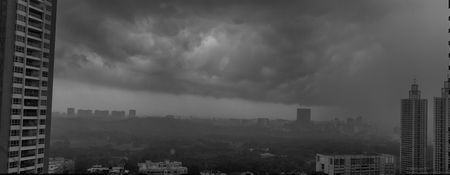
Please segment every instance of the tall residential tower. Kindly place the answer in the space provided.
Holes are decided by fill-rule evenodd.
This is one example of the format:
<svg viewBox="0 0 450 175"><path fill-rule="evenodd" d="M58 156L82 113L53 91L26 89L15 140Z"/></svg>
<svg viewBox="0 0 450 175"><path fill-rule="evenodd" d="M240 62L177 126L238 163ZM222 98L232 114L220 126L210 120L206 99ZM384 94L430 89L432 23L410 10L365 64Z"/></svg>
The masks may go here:
<svg viewBox="0 0 450 175"><path fill-rule="evenodd" d="M418 174L427 172L426 163L427 135L427 99L421 99L421 93L418 89L418 85L414 82L411 86L411 90L409 92L409 98L401 100L401 137L400 160L400 168L401 174Z"/></svg>
<svg viewBox="0 0 450 175"><path fill-rule="evenodd" d="M0 174L9 173L43 173L47 172L50 132L51 117L53 65L54 55L56 10L56 0L0 0Z"/></svg>
<svg viewBox="0 0 450 175"><path fill-rule="evenodd" d="M450 143L449 134L450 128L449 121L450 123L449 117L450 117L449 113L450 105L450 77L444 84L444 88L441 89L441 97L434 97L434 138L435 136L434 143L434 153L433 168L434 173L443 174L450 173L450 149L449 151Z"/></svg>

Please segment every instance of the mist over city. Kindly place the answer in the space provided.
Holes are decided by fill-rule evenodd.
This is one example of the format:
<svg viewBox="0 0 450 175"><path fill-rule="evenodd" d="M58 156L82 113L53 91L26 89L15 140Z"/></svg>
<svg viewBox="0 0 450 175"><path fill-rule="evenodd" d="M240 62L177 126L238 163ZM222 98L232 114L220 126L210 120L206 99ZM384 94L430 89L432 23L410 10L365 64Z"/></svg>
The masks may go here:
<svg viewBox="0 0 450 175"><path fill-rule="evenodd" d="M114 174L179 175L184 174L217 175L303 175L316 174L339 175L450 174L450 120L450 66L449 57L450 0L373 0L317 1L295 0L278 1L266 0L0 0L0 174Z"/></svg>

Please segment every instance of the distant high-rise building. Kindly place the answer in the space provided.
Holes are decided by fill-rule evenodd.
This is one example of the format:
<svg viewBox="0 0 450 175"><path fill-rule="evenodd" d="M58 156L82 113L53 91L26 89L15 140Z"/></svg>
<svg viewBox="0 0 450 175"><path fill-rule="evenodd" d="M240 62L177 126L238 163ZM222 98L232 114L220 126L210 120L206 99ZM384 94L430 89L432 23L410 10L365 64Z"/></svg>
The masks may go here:
<svg viewBox="0 0 450 175"><path fill-rule="evenodd" d="M111 117L116 118L123 118L127 115L125 115L125 111L111 111Z"/></svg>
<svg viewBox="0 0 450 175"><path fill-rule="evenodd" d="M27 174L40 173L46 173L48 168L48 159L51 122L52 100L53 73L56 12L57 0L0 0L0 97L1 101L0 106L0 174L13 173L23 173Z"/></svg>
<svg viewBox="0 0 450 175"><path fill-rule="evenodd" d="M67 108L67 116L70 117L74 117L75 115L75 108Z"/></svg>
<svg viewBox="0 0 450 175"><path fill-rule="evenodd" d="M88 109L89 110L82 109L78 109L77 114L78 117L92 117L93 115L93 111Z"/></svg>
<svg viewBox="0 0 450 175"><path fill-rule="evenodd" d="M129 111L129 117L132 118L136 117L136 110L132 110L134 109L130 110Z"/></svg>
<svg viewBox="0 0 450 175"><path fill-rule="evenodd" d="M434 154L433 169L434 173L439 174L450 174L450 141L449 137L450 131L449 119L450 115L449 111L450 107L450 77L444 84L444 88L441 89L441 97L435 97L434 100L434 145L433 152L434 150L433 156Z"/></svg>
<svg viewBox="0 0 450 175"><path fill-rule="evenodd" d="M359 174L394 175L395 173L395 165L394 156L385 154L368 154L346 155L330 155L316 154L316 172L325 174L330 175L348 175Z"/></svg>
<svg viewBox="0 0 450 175"><path fill-rule="evenodd" d="M309 123L311 120L311 109L309 108L298 108L297 111L297 122L300 123Z"/></svg>
<svg viewBox="0 0 450 175"><path fill-rule="evenodd" d="M94 113L94 117L108 117L109 115L109 111L107 110L95 110Z"/></svg>
<svg viewBox="0 0 450 175"><path fill-rule="evenodd" d="M411 90L409 92L409 98L401 100L401 137L400 160L400 174L420 174L427 172L426 160L427 154L427 106L428 103L426 99L421 99L421 93L418 88L418 84L414 82L411 86Z"/></svg>

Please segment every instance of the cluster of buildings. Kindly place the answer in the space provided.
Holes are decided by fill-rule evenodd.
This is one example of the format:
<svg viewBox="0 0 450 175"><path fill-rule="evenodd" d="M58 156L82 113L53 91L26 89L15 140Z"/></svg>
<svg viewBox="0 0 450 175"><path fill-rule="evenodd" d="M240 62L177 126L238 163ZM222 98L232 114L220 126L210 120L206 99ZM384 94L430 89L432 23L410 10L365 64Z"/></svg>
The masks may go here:
<svg viewBox="0 0 450 175"><path fill-rule="evenodd" d="M49 174L70 174L74 173L75 169L75 165L74 161L70 159L66 159L62 157L58 157L54 158L49 158L48 173Z"/></svg>
<svg viewBox="0 0 450 175"><path fill-rule="evenodd" d="M94 165L90 168L87 169L87 172L91 174L100 174L119 175L125 175L130 173L130 172L126 167L126 166L128 163L128 157L112 157L106 164L102 165L100 164Z"/></svg>
<svg viewBox="0 0 450 175"><path fill-rule="evenodd" d="M148 160L142 163L138 163L139 174L152 175L177 175L188 174L188 169L187 167L183 167L181 162L176 162L178 161L171 162L167 160L163 162L153 162Z"/></svg>
<svg viewBox="0 0 450 175"><path fill-rule="evenodd" d="M127 117L132 118L136 117L136 110L131 109L131 110L128 111L128 116L125 111L120 111L112 110L114 111L105 110L101 110L95 109L97 110L85 109L78 109L76 113L75 110L75 108L67 108L67 111L66 116L69 117L96 117L100 118L104 117L117 118L125 118Z"/></svg>

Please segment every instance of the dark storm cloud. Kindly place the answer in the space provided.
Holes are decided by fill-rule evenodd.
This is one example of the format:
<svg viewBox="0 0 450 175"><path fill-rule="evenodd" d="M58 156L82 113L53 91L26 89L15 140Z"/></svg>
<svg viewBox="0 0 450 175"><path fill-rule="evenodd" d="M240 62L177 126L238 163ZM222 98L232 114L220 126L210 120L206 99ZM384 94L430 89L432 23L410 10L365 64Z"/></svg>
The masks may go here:
<svg viewBox="0 0 450 175"><path fill-rule="evenodd" d="M57 78L71 79L83 82L124 89L179 94L188 94L204 96L241 98L250 100L289 103L296 103L320 105L338 103L342 96L357 92L344 88L353 83L342 79L350 79L374 59L381 57L384 53L383 45L373 39L371 26L375 23L384 18L399 6L399 1L381 0L315 1L181 1L113 0L66 0L59 3L56 73Z"/></svg>

